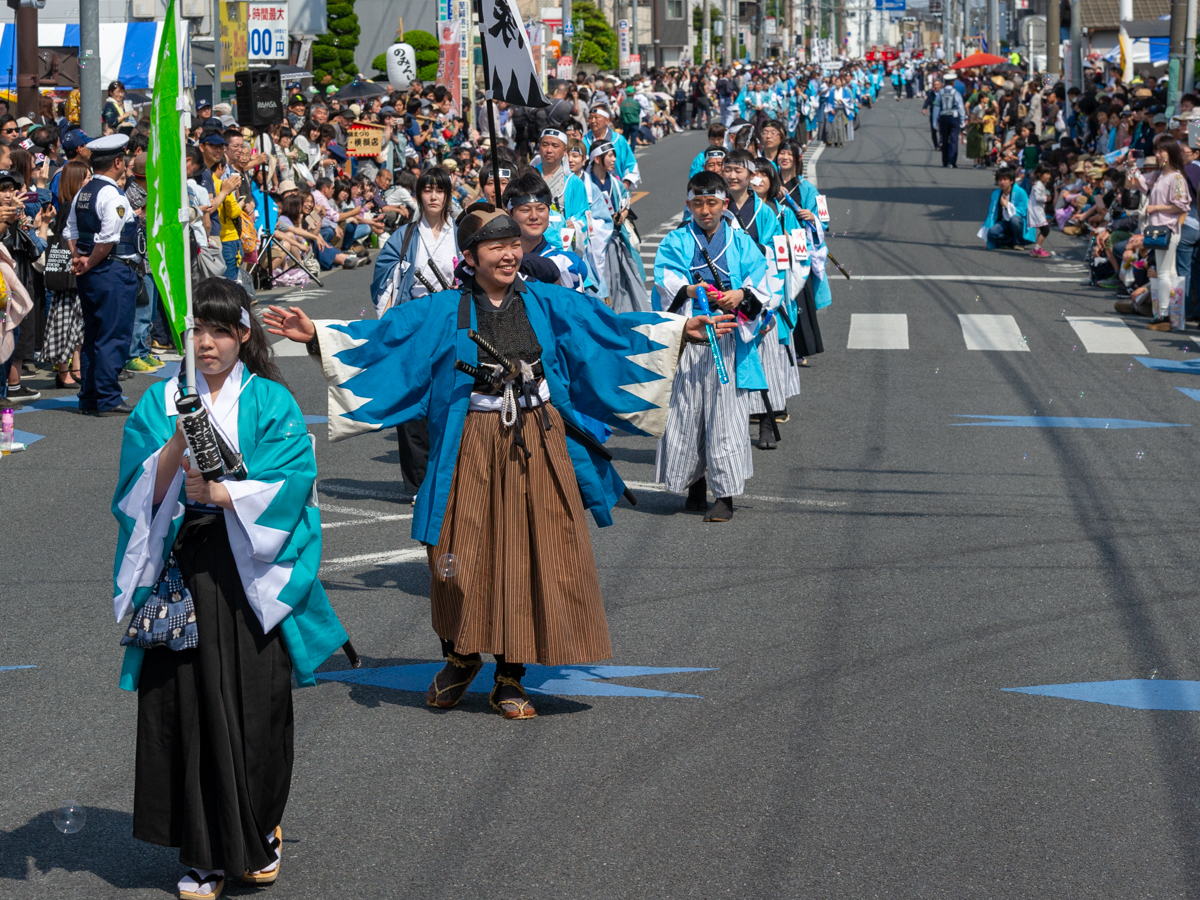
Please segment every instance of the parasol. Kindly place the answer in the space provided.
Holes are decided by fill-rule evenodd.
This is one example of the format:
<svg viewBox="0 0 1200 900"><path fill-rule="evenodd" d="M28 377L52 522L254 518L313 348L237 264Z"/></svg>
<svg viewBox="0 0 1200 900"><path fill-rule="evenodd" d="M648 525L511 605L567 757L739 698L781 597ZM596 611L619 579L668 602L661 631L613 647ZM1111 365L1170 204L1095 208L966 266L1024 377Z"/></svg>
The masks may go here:
<svg viewBox="0 0 1200 900"><path fill-rule="evenodd" d="M951 68L956 70L987 67L1006 63L1009 61L1002 57L985 53L977 52L953 64Z"/></svg>
<svg viewBox="0 0 1200 900"><path fill-rule="evenodd" d="M355 80L338 91L334 96L340 101L360 100L387 94L389 89L384 85L374 82Z"/></svg>

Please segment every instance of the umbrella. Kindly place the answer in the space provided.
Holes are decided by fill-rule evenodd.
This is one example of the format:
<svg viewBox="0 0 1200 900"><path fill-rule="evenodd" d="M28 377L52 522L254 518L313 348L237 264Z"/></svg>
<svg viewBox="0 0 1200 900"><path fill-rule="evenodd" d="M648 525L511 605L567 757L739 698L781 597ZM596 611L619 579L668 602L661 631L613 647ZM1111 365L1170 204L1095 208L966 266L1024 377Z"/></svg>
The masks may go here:
<svg viewBox="0 0 1200 900"><path fill-rule="evenodd" d="M1009 62L1006 62L993 67L992 71L999 74L1014 75L1022 75L1026 74L1025 70Z"/></svg>
<svg viewBox="0 0 1200 900"><path fill-rule="evenodd" d="M355 80L342 88L335 95L338 100L342 101L359 100L387 94L389 90L385 85L373 82Z"/></svg>
<svg viewBox="0 0 1200 900"><path fill-rule="evenodd" d="M957 70L961 69L978 68L1002 64L1007 62L1006 58L986 53L977 52L953 64L951 68Z"/></svg>

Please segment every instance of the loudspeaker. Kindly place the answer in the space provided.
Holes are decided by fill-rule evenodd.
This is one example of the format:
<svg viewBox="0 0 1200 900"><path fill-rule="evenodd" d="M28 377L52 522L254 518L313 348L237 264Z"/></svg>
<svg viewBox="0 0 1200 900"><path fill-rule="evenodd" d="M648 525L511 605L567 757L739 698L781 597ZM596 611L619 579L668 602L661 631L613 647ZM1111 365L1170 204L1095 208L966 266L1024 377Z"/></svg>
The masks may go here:
<svg viewBox="0 0 1200 900"><path fill-rule="evenodd" d="M285 111L282 96L280 72L277 68L240 71L235 73L235 80L238 121L240 125L260 129L283 122Z"/></svg>

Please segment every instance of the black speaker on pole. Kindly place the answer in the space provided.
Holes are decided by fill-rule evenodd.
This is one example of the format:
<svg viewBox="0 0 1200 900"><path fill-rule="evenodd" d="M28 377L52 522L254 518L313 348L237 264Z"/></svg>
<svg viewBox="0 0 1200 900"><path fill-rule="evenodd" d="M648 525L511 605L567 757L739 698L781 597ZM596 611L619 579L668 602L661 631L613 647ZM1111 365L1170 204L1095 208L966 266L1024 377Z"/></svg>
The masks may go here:
<svg viewBox="0 0 1200 900"><path fill-rule="evenodd" d="M285 110L282 95L280 71L278 69L271 68L235 72L235 81L238 121L240 125L260 129L283 122Z"/></svg>

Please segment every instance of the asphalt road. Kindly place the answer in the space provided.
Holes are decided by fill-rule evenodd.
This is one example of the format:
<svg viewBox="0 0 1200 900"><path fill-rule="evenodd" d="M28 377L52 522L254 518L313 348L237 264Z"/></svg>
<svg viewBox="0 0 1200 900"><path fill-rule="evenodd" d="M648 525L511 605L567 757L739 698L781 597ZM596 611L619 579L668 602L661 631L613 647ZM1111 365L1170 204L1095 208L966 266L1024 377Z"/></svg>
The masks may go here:
<svg viewBox="0 0 1200 900"><path fill-rule="evenodd" d="M975 238L992 184L988 172L941 169L916 101L883 100L844 149L823 151L816 168L833 216L831 247L854 280L836 279L833 306L821 314L827 352L812 358L778 451L755 452L755 474L731 524L704 525L674 496L639 486L640 505L615 511L615 527L592 533L618 667L701 669L595 680L561 675L528 723L501 722L479 693L448 714L428 711L411 665L437 663L423 560L414 553L392 437L372 435L318 445L326 585L376 684L328 680L296 693L296 761L281 879L270 895L285 898L956 898L1200 898L1197 715L1006 691L1010 688L1137 679L1200 680L1192 564L1197 547L1194 435L1185 427L1127 427L1129 422L1195 425L1194 374L1152 370L1134 356L1187 363L1200 349L1191 336L1154 334L1111 315L1111 295L1083 286L1077 244L1055 235L1051 262L983 248ZM0 668L0 677L0 898L166 897L181 872L174 853L130 838L135 698L116 689L120 652L108 595L115 527L108 511L122 423L47 409L17 416L18 428L46 436L27 452L0 461ZM680 209L687 164L705 140L699 133L675 136L641 156L649 194L635 205L647 238ZM294 299L314 316L356 317L368 305L365 272L340 273ZM283 358L283 371L307 415L325 414L320 374L308 359ZM619 469L631 484L652 481L654 446L648 439L613 438ZM69 836L54 830L50 813L68 797L86 806L87 827ZM335 675L348 666L339 655L324 668Z"/></svg>

